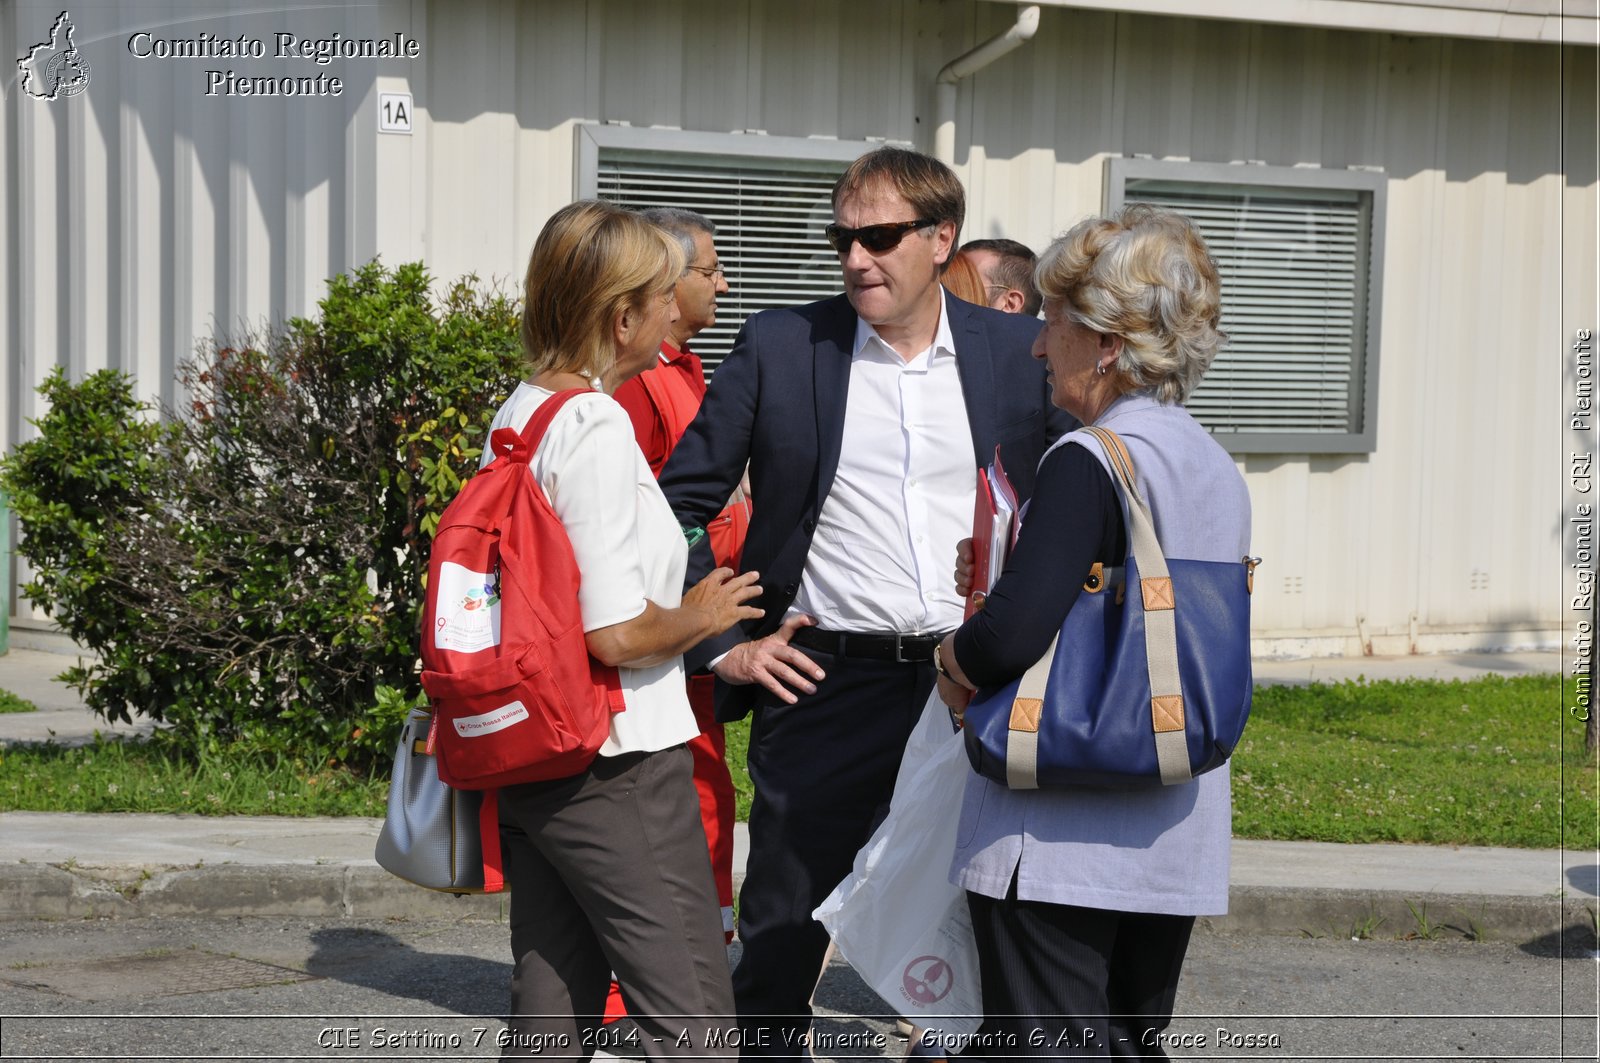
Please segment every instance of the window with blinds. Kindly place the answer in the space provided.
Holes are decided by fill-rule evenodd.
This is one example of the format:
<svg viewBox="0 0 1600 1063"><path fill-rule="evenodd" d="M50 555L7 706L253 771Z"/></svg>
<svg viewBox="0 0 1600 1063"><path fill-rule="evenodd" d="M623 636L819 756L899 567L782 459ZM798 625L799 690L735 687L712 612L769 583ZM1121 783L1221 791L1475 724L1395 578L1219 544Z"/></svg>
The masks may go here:
<svg viewBox="0 0 1600 1063"><path fill-rule="evenodd" d="M1186 214L1202 232L1218 265L1222 280L1223 328L1230 338L1188 403L1189 411L1233 452L1370 452L1375 446L1377 305L1381 276L1373 251L1380 245L1383 176L1367 173L1114 159L1113 210L1126 203L1147 202Z"/></svg>
<svg viewBox="0 0 1600 1063"><path fill-rule="evenodd" d="M831 189L847 162L713 157L676 157L666 153L605 149L599 149L595 187L597 197L634 209L671 206L696 210L716 224L716 246L731 291L719 299L716 324L694 339L692 349L703 359L708 377L730 350L737 333L747 317L758 310L810 302L842 291L838 259L823 237L823 228L832 220Z"/></svg>

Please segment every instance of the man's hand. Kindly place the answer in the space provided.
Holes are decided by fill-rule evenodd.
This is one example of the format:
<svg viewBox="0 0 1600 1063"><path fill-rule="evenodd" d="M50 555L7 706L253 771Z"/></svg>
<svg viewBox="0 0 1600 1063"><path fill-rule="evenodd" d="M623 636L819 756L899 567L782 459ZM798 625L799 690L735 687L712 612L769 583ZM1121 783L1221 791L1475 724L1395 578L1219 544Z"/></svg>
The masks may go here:
<svg viewBox="0 0 1600 1063"><path fill-rule="evenodd" d="M788 688L807 694L815 693L816 688L812 680L822 681L826 673L800 649L790 646L790 639L798 628L815 625L816 620L809 616L798 614L785 620L777 632L763 638L739 644L713 666L713 671L726 682L733 685L759 683L786 704L795 704L799 697Z"/></svg>
<svg viewBox="0 0 1600 1063"><path fill-rule="evenodd" d="M955 587L958 596L964 600L971 595L975 557L972 538L964 538L958 542L955 572Z"/></svg>

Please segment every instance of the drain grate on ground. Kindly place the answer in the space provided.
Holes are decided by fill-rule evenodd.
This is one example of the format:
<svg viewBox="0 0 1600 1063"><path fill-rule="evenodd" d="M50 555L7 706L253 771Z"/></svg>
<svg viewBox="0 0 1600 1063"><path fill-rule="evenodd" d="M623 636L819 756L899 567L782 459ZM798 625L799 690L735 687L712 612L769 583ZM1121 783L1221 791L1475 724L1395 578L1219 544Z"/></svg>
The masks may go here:
<svg viewBox="0 0 1600 1063"><path fill-rule="evenodd" d="M195 950L177 952L153 953L57 965L43 965L11 970L0 969L0 982L54 993L74 999L97 1000L158 995L181 995L310 981L317 977L300 971L266 963Z"/></svg>

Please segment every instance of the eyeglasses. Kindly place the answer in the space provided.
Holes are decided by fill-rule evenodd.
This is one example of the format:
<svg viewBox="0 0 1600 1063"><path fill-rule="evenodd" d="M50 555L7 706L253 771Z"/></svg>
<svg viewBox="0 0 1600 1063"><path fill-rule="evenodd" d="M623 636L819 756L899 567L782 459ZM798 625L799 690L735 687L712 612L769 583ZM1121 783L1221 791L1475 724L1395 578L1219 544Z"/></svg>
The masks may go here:
<svg viewBox="0 0 1600 1063"><path fill-rule="evenodd" d="M720 265L709 267L704 267L691 265L686 267L686 271L692 271L700 274L710 279L714 279L719 276L726 277L726 270Z"/></svg>
<svg viewBox="0 0 1600 1063"><path fill-rule="evenodd" d="M824 233L830 245L841 255L847 254L857 239L867 251L874 253L884 253L897 247L907 233L936 224L936 219L919 219L911 221L871 225L858 228L848 228L835 223L825 226Z"/></svg>

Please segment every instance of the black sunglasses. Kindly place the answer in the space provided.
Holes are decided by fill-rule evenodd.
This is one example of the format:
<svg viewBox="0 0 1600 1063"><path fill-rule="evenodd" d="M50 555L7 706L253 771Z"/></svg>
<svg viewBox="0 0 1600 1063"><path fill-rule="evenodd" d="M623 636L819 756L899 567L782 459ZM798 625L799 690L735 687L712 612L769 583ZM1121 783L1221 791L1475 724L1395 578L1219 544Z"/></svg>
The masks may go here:
<svg viewBox="0 0 1600 1063"><path fill-rule="evenodd" d="M898 246L906 234L921 228L937 224L936 219L920 219L912 221L871 225L858 228L848 228L835 223L825 226L824 233L829 244L841 255L848 253L853 243L859 240L863 247L873 253L887 252Z"/></svg>

